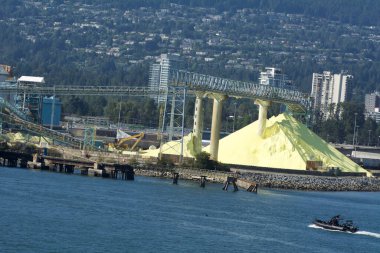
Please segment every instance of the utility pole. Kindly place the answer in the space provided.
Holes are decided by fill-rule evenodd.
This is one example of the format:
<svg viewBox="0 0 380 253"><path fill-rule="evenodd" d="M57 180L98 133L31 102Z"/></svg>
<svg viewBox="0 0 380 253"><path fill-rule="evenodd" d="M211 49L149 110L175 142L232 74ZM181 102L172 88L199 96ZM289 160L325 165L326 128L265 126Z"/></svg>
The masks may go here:
<svg viewBox="0 0 380 253"><path fill-rule="evenodd" d="M233 123L233 127L232 132L236 131L235 130L235 127L236 113L237 104L238 103L234 102L234 110Z"/></svg>
<svg viewBox="0 0 380 253"><path fill-rule="evenodd" d="M354 148L355 156L356 158L356 147L358 143L358 135L359 131L358 133L359 126L356 126L356 131L355 144Z"/></svg>
<svg viewBox="0 0 380 253"><path fill-rule="evenodd" d="M356 151L356 150L355 145L356 128L356 121L357 113L354 113L355 118L354 119L354 128L353 139L352 143L353 147L353 150ZM356 154L356 153L355 151L355 156Z"/></svg>
<svg viewBox="0 0 380 253"><path fill-rule="evenodd" d="M55 84L54 87L54 93L52 99L51 114L50 125L50 129L53 129L54 123L55 106L55 101L56 97L55 96Z"/></svg>
<svg viewBox="0 0 380 253"><path fill-rule="evenodd" d="M368 146L370 146L371 135L371 131L373 130L368 130L369 135L368 140Z"/></svg>
<svg viewBox="0 0 380 253"><path fill-rule="evenodd" d="M120 127L121 111L121 105L122 107L121 103L121 99L120 98L119 105L118 120L118 129L122 129Z"/></svg>

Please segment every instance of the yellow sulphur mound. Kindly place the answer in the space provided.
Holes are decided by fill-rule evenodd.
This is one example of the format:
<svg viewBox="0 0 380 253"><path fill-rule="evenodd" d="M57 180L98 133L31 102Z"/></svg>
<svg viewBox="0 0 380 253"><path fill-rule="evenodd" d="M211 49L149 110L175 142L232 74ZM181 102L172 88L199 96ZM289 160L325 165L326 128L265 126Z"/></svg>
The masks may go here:
<svg viewBox="0 0 380 253"><path fill-rule="evenodd" d="M247 126L220 140L219 144L218 161L223 163L275 168L302 170L306 170L306 161L322 161L324 168L331 167L339 167L342 172L368 172L352 161L305 126L289 115L284 113L267 120L266 128L262 136L257 136L258 126L258 121L254 122ZM209 152L210 148L208 145L203 151Z"/></svg>

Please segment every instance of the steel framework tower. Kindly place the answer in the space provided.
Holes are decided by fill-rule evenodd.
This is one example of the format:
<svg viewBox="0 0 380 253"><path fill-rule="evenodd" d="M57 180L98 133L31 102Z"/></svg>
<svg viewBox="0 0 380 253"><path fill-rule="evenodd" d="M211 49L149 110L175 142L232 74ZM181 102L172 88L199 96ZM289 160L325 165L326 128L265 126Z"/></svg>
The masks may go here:
<svg viewBox="0 0 380 253"><path fill-rule="evenodd" d="M162 122L161 134L160 157L162 157L162 153L170 149L173 152L180 156L180 161L181 163L183 158L184 142L184 133L185 113L185 109L187 90L186 86L171 86L167 88L166 97L166 101L164 106L164 110ZM177 149L179 144L179 150ZM165 146L162 144L166 143Z"/></svg>

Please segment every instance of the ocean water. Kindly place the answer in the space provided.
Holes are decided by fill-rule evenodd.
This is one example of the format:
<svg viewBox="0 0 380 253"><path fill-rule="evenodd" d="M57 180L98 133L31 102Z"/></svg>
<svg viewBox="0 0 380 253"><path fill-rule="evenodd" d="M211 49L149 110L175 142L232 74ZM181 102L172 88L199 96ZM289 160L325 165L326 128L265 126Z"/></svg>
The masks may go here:
<svg viewBox="0 0 380 253"><path fill-rule="evenodd" d="M171 180L142 177L136 177L134 181L125 181L20 169L0 167L0 252L283 252L380 252L380 193L346 192L308 192L262 189L256 194L243 191L235 192L223 192L220 184L207 184L204 190L195 182L179 181L179 185L172 185ZM352 219L360 228L360 232L353 234L324 230L311 225L314 218L328 218L337 214Z"/></svg>

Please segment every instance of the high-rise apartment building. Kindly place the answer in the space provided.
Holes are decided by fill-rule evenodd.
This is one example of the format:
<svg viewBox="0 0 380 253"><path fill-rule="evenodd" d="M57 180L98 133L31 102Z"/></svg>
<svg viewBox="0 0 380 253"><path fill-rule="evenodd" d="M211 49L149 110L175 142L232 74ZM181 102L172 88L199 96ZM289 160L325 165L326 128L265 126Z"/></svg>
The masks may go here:
<svg viewBox="0 0 380 253"><path fill-rule="evenodd" d="M270 85L276 87L284 88L288 88L290 89L294 87L292 83L288 78L287 75L283 74L281 69L277 68L270 67L266 67L264 71L260 72L260 79L259 77L260 84L265 85Z"/></svg>
<svg viewBox="0 0 380 253"><path fill-rule="evenodd" d="M373 92L373 93L365 95L365 115L367 119L369 117L373 119L378 123L380 122L380 93L378 92Z"/></svg>
<svg viewBox="0 0 380 253"><path fill-rule="evenodd" d="M168 87L169 81L170 69L179 69L181 61L178 55L166 54L161 54L161 56L156 60L158 61L150 66L149 87L151 88L164 90ZM164 102L166 98L163 94L158 95L153 97L158 103L163 102Z"/></svg>
<svg viewBox="0 0 380 253"><path fill-rule="evenodd" d="M380 93L378 92L373 92L375 93L366 94L365 97L365 112L368 113L376 111L374 110L379 110L380 104Z"/></svg>
<svg viewBox="0 0 380 253"><path fill-rule="evenodd" d="M336 104L344 102L348 99L349 91L353 77L352 75L348 75L346 72L342 72L339 74L334 74L329 71L324 71L322 74L318 73L313 73L312 88L311 95L314 100L314 110L320 111L325 119L329 117L332 109L336 110Z"/></svg>

